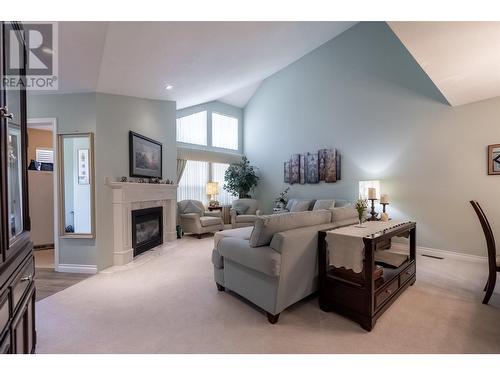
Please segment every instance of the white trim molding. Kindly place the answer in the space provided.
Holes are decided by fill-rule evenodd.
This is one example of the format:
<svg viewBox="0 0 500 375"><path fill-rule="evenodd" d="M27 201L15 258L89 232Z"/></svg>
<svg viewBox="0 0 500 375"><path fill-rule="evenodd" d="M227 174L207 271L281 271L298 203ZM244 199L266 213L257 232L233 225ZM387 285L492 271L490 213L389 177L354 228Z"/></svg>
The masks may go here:
<svg viewBox="0 0 500 375"><path fill-rule="evenodd" d="M487 257L480 256L467 254L446 250L436 249L425 247L417 246L417 255L427 255L444 258L478 263L487 263ZM408 248L408 245L403 243L395 243L393 242L391 247L396 250L404 250Z"/></svg>
<svg viewBox="0 0 500 375"><path fill-rule="evenodd" d="M97 266L95 265L72 264L71 264L59 264L58 267L57 271L60 272L74 273L91 274L96 274L97 272Z"/></svg>

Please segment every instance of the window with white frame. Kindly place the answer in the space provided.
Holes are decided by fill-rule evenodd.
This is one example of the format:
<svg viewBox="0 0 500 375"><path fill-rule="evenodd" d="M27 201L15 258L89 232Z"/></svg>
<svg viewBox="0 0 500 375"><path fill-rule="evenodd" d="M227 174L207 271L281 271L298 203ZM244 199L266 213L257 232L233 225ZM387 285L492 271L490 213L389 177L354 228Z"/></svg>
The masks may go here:
<svg viewBox="0 0 500 375"><path fill-rule="evenodd" d="M212 115L212 146L215 147L233 150L238 150L239 146L238 125L238 119L236 118L213 112Z"/></svg>
<svg viewBox="0 0 500 375"><path fill-rule="evenodd" d="M193 144L207 146L207 114L206 110L201 112L195 113L187 116L181 117L177 119L177 141L180 142Z"/></svg>
<svg viewBox="0 0 500 375"><path fill-rule="evenodd" d="M54 163L54 150L50 148L36 148L35 153L36 151L36 161L44 163Z"/></svg>
<svg viewBox="0 0 500 375"><path fill-rule="evenodd" d="M208 198L206 194L206 187L209 177L209 163L204 161L196 161L188 160L187 162L178 187L178 201L189 199L197 200L203 202L205 205L208 201Z"/></svg>
<svg viewBox="0 0 500 375"><path fill-rule="evenodd" d="M229 166L229 164L219 163L211 163L211 181L219 183L219 194L216 198L221 205L231 205L232 201L238 198L229 192L227 190L223 189L225 173Z"/></svg>
<svg viewBox="0 0 500 375"><path fill-rule="evenodd" d="M219 182L219 193L215 198L222 205L231 205L232 201L237 198L227 191L223 189L225 173L230 164L220 163L214 163L203 161L196 161L188 160L185 169L178 186L178 201L188 199L192 199L200 201L207 205L209 200L209 198L206 192L206 187L208 182Z"/></svg>

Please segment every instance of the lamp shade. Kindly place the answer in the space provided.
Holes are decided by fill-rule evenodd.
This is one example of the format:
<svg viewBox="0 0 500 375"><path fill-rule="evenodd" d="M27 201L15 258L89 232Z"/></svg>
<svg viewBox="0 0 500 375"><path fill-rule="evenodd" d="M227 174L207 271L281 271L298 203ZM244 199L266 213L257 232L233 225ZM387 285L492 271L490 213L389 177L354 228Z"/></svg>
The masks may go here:
<svg viewBox="0 0 500 375"><path fill-rule="evenodd" d="M380 181L378 180L371 180L367 181L359 181L359 198L363 199L367 199L371 198L376 199L380 199Z"/></svg>
<svg viewBox="0 0 500 375"><path fill-rule="evenodd" d="M208 182L207 185L206 189L207 191L207 195L215 195L219 194L219 183L217 182Z"/></svg>

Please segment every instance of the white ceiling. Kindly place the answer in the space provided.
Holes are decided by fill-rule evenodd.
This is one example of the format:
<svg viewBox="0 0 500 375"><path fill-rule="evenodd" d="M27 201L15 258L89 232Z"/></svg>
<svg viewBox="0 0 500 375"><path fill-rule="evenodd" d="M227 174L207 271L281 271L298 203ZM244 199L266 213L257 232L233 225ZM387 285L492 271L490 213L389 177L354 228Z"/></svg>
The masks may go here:
<svg viewBox="0 0 500 375"><path fill-rule="evenodd" d="M349 28L355 22L59 22L59 92L77 92L94 91L155 99L177 101L177 107L181 108L213 100L220 100L240 107L244 106L263 80ZM175 85L173 90L164 90L167 84Z"/></svg>
<svg viewBox="0 0 500 375"><path fill-rule="evenodd" d="M500 96L500 22L388 22L391 28L452 106L464 104Z"/></svg>

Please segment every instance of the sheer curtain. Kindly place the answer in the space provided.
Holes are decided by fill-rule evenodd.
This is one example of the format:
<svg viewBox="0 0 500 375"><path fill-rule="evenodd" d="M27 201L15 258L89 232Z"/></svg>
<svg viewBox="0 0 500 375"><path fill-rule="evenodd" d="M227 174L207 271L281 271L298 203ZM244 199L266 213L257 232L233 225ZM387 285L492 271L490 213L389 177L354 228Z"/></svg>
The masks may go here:
<svg viewBox="0 0 500 375"><path fill-rule="evenodd" d="M217 198L221 205L231 205L232 201L238 197L233 195L227 191L223 189L224 181L224 176L225 172L229 166L229 164L217 163L211 163L212 169L212 181L219 183L220 192Z"/></svg>
<svg viewBox="0 0 500 375"><path fill-rule="evenodd" d="M200 201L207 205L208 201L208 197L206 194L206 187L209 177L209 163L204 161L196 161L188 160L181 179L178 185L178 201L186 199L192 199Z"/></svg>
<svg viewBox="0 0 500 375"><path fill-rule="evenodd" d="M212 146L222 148L234 150L238 150L238 119L230 116L223 115L213 112L212 115Z"/></svg>

